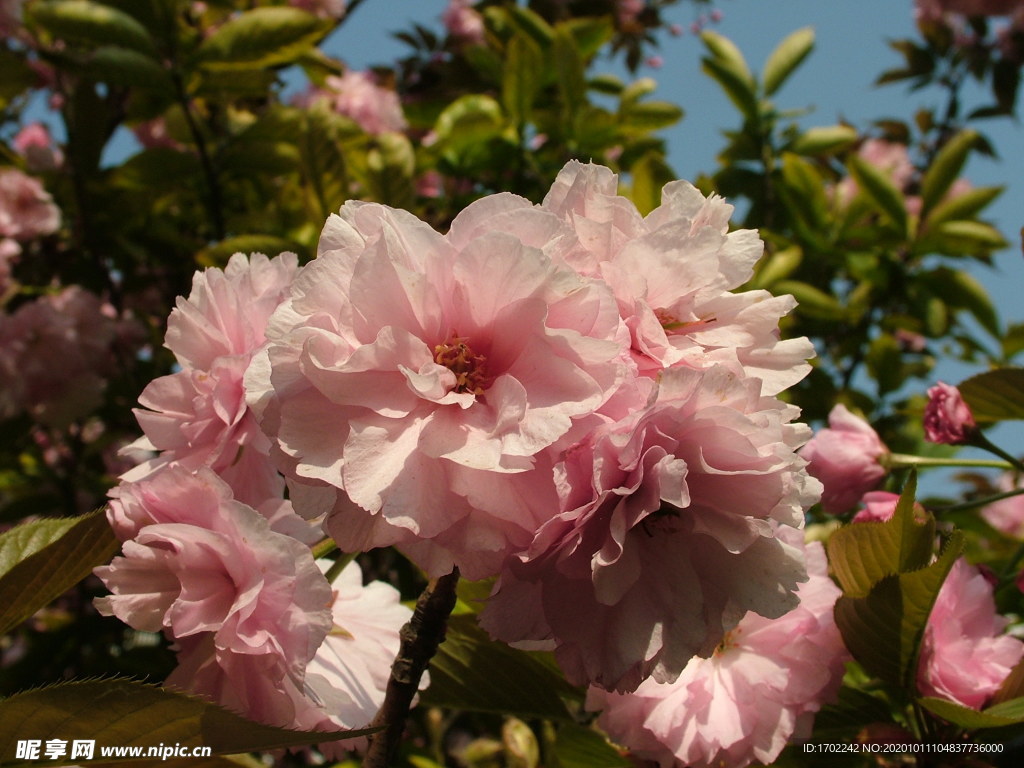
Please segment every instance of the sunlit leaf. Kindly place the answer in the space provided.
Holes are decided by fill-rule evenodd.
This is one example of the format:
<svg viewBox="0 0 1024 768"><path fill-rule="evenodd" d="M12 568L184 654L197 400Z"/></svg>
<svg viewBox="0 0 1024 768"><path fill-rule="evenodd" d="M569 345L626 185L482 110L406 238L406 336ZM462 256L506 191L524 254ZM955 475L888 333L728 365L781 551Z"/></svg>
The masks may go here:
<svg viewBox="0 0 1024 768"><path fill-rule="evenodd" d="M858 134L854 128L844 125L813 127L797 136L790 146L791 151L803 155L819 155L828 154L843 149L857 140Z"/></svg>
<svg viewBox="0 0 1024 768"><path fill-rule="evenodd" d="M903 194L896 187L886 172L856 155L849 157L848 166L859 187L875 205L891 219L901 233L906 233L908 218Z"/></svg>
<svg viewBox="0 0 1024 768"><path fill-rule="evenodd" d="M540 87L543 74L543 58L537 44L524 35L516 35L508 44L504 61L502 83L502 100L506 113L515 125L522 126L529 122L535 97Z"/></svg>
<svg viewBox="0 0 1024 768"><path fill-rule="evenodd" d="M970 408L975 419L982 422L992 422L1024 419L1024 368L1002 368L973 376L957 385L960 393Z"/></svg>
<svg viewBox="0 0 1024 768"><path fill-rule="evenodd" d="M230 237L203 250L196 257L197 264L206 267L212 266L223 267L233 253L261 253L268 256L275 256L282 252L293 252L298 250L298 244L275 235L261 234L248 234Z"/></svg>
<svg viewBox="0 0 1024 768"><path fill-rule="evenodd" d="M630 169L633 181L631 197L641 214L645 215L661 204L661 197L663 186L675 178L675 174L665 161L661 153L651 153L647 154L634 164Z"/></svg>
<svg viewBox="0 0 1024 768"><path fill-rule="evenodd" d="M435 124L435 130L439 139L456 149L463 146L476 144L498 135L504 129L504 120L501 107L495 99L485 95L467 94L455 100L442 111Z"/></svg>
<svg viewBox="0 0 1024 768"><path fill-rule="evenodd" d="M0 702L0 761L13 758L17 741L23 739L94 740L97 754L102 746L147 747L176 744L184 747L207 746L216 755L255 751L321 743L364 735L372 731L301 732L258 724L200 698L133 681L106 680L65 683L14 695ZM30 764L67 765L73 761L44 759Z"/></svg>
<svg viewBox="0 0 1024 768"><path fill-rule="evenodd" d="M555 743L554 750L561 768L628 768L634 764L616 749L603 735L593 729L573 724L565 724L559 728Z"/></svg>
<svg viewBox="0 0 1024 768"><path fill-rule="evenodd" d="M798 310L801 314L812 317L829 320L842 320L846 315L846 311L840 302L833 296L808 283L800 281L787 279L776 282L773 286L773 293L779 295L790 294L798 301Z"/></svg>
<svg viewBox="0 0 1024 768"><path fill-rule="evenodd" d="M62 594L90 573L93 568L108 561L118 549L118 542L101 510L81 517L30 521L0 534L0 634L5 633Z"/></svg>
<svg viewBox="0 0 1024 768"><path fill-rule="evenodd" d="M107 5L86 0L39 0L26 6L26 13L30 19L58 38L73 42L78 42L93 46L113 45L132 49L145 54L154 55L156 51L153 40L145 27L129 14Z"/></svg>
<svg viewBox="0 0 1024 768"><path fill-rule="evenodd" d="M783 40L772 52L765 63L762 75L765 95L769 96L776 92L813 49L815 42L814 30L808 26L792 33Z"/></svg>
<svg viewBox="0 0 1024 768"><path fill-rule="evenodd" d="M261 7L243 12L228 21L203 42L199 49L200 58L206 66L225 69L238 68L262 68L282 65L296 61L312 47L326 31L325 24L313 14L292 7Z"/></svg>
<svg viewBox="0 0 1024 768"><path fill-rule="evenodd" d="M1004 191L1004 187L978 187L937 203L926 216L927 226L934 226L947 221L971 219L983 210Z"/></svg>
<svg viewBox="0 0 1024 768"><path fill-rule="evenodd" d="M1024 698L1013 699L981 711L966 707L957 703L943 699L925 696L918 701L925 709L953 724L972 730L978 729L1002 727L1024 723Z"/></svg>
<svg viewBox="0 0 1024 768"><path fill-rule="evenodd" d="M926 216L929 211L942 200L962 170L970 151L977 141L978 135L974 130L964 130L957 134L945 144L937 154L923 177L921 189L922 205L922 215Z"/></svg>

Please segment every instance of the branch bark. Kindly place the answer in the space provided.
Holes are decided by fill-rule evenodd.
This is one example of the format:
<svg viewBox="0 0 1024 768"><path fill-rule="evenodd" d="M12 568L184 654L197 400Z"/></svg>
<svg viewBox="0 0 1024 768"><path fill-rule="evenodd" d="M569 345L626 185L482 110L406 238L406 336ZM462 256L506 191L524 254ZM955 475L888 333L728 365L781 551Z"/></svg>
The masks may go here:
<svg viewBox="0 0 1024 768"><path fill-rule="evenodd" d="M445 636L447 620L454 607L456 599L455 588L460 574L456 567L451 573L432 582L419 598L412 617L400 632L401 644L388 682L384 702L370 726L384 728L369 737L369 746L363 762L363 768L388 768L391 764L405 728L405 722L423 674Z"/></svg>

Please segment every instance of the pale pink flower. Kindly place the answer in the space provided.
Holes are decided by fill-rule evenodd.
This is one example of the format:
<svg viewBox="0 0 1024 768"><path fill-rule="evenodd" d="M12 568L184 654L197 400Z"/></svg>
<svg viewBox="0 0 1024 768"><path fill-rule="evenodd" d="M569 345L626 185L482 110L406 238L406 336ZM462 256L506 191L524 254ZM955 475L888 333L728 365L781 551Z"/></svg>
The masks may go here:
<svg viewBox="0 0 1024 768"><path fill-rule="evenodd" d="M302 269L290 297L268 324L269 349L254 360L245 381L251 405L280 448L280 462L293 484L293 498L300 513L322 502L314 514L339 504L326 525L345 552L397 544L433 575L447 573L455 561L471 579L494 574L507 551L527 545L539 524L553 513L554 488L540 469L552 460L542 453L611 398L625 376L615 303L605 287L554 264L540 247L500 231L469 232L458 220L446 238L409 214L377 204L350 202L328 220L320 240L318 258ZM555 230L530 234L540 240L566 234L554 218L537 211ZM472 219L477 204L492 212L506 197L471 204L465 213ZM304 495L301 486L313 487L313 495Z"/></svg>
<svg viewBox="0 0 1024 768"><path fill-rule="evenodd" d="M49 425L65 425L89 412L99 404L105 387L105 377L113 363L112 345L116 339L117 319L112 307L93 294L75 285L22 305L11 315L0 314L0 417L7 417L25 409L36 419Z"/></svg>
<svg viewBox="0 0 1024 768"><path fill-rule="evenodd" d="M641 372L652 376L669 367L706 368L720 363L739 375L761 378L765 394L775 394L801 380L810 370L805 360L813 355L813 347L806 338L781 340L777 321L796 306L792 296L773 297L766 291L730 292L752 277L754 266L764 247L755 230L727 231L733 207L714 194L708 199L686 181L671 182L663 189L661 205L643 218L631 201L617 194L617 178L608 168L572 162L564 167L541 205L566 220L586 251L588 259L576 258L571 264L582 273L600 277L610 285L632 338L632 355Z"/></svg>
<svg viewBox="0 0 1024 768"><path fill-rule="evenodd" d="M809 462L808 472L823 483L822 506L828 513L841 513L847 511L868 491L873 489L888 473L879 461L890 452L868 423L853 414L843 404L834 406L828 417L829 427L819 430L799 453Z"/></svg>
<svg viewBox="0 0 1024 768"><path fill-rule="evenodd" d="M95 602L103 615L114 615L135 628L153 632L165 631L175 639L210 633L218 656L262 656L268 666L281 667L293 681L302 682L305 668L330 629L330 587L313 560L309 547L289 536L273 532L267 520L254 509L233 499L229 489L210 469L202 468L194 473L172 465L152 480L121 485L119 499L129 496L152 521L135 519L135 530L123 525L115 508L107 512L118 534L133 536L123 542L122 555L95 571L113 594Z"/></svg>
<svg viewBox="0 0 1024 768"><path fill-rule="evenodd" d="M485 30L483 18L480 13L473 8L473 0L449 0L449 4L442 15L442 21L449 34L453 37L468 43L479 44L483 43Z"/></svg>
<svg viewBox="0 0 1024 768"><path fill-rule="evenodd" d="M246 406L243 378L253 354L265 341L264 331L269 317L286 296L297 271L297 256L285 253L271 260L261 254L232 256L224 270L212 268L195 274L189 299L180 298L169 318L165 344L175 355L183 370L150 382L138 400L145 409L134 410L146 437L140 445L159 450L160 454L124 475L125 479L136 480L173 461L192 469L209 465L229 483L238 499L254 506L281 495L284 484L269 456L270 444Z"/></svg>
<svg viewBox="0 0 1024 768"><path fill-rule="evenodd" d="M38 180L25 174L15 168L1 168L0 173L0 237L7 237L24 242L52 234L59 228L61 221L60 211L54 204L50 195Z"/></svg>
<svg viewBox="0 0 1024 768"><path fill-rule="evenodd" d="M674 683L664 685L650 678L633 693L617 694L590 688L586 708L603 711L597 722L618 743L628 748L635 757L655 761L663 768L690 766L697 768L741 768L753 762L771 764L790 740L808 738L816 711L836 698L848 656L831 613L841 591L831 582L822 545L816 542L805 545L809 580L798 588L799 605L778 619L767 619L752 613L746 615L708 659L693 659Z"/></svg>
<svg viewBox="0 0 1024 768"><path fill-rule="evenodd" d="M796 583L805 579L800 551L776 537L773 523L802 527L804 508L816 501L820 486L806 474L794 450L810 433L804 425L790 423L799 410L760 393L760 381L738 378L722 367L703 371L675 369L663 373L656 399L617 422L600 425L567 451L555 471L561 512L542 526L528 549L508 559L480 622L495 638L515 644L553 647L558 662L573 684L594 683L609 690L632 690L649 675L662 682L673 680L694 655L709 655L748 610L776 618L794 607Z"/></svg>
<svg viewBox="0 0 1024 768"><path fill-rule="evenodd" d="M981 510L981 515L992 527L1008 536L1024 540L1024 495L1015 495L986 505ZM1002 491L1007 492L1024 488L1021 478L1011 473L1005 473L996 480L996 486Z"/></svg>
<svg viewBox="0 0 1024 768"><path fill-rule="evenodd" d="M353 562L334 580L330 602L332 627L307 665L301 682L286 674L269 657L219 653L211 633L179 640L179 667L168 677L168 686L204 695L261 723L301 730L334 730L367 727L382 703L392 666L400 645L399 630L410 619L412 611L401 604L398 590L380 581L363 586L361 568ZM320 745L320 750L339 758L342 751L360 748L365 739L340 741L333 745ZM426 686L430 678L425 676L421 685Z"/></svg>
<svg viewBox="0 0 1024 768"><path fill-rule="evenodd" d="M924 411L923 422L926 440L934 443L955 445L966 443L977 428L972 412L957 388L940 381L927 391L929 399Z"/></svg>
<svg viewBox="0 0 1024 768"><path fill-rule="evenodd" d="M307 11L323 19L328 19L339 20L343 18L346 12L346 0L288 0L291 6Z"/></svg>
<svg viewBox="0 0 1024 768"><path fill-rule="evenodd" d="M63 164L63 153L55 144L46 125L39 122L33 122L23 127L15 136L12 143L17 152L25 158L27 168L33 172L50 171L54 170Z"/></svg>
<svg viewBox="0 0 1024 768"><path fill-rule="evenodd" d="M644 9L646 5L645 0L615 0L615 13L620 25L627 26L635 24L640 14Z"/></svg>
<svg viewBox="0 0 1024 768"><path fill-rule="evenodd" d="M398 95L395 91L379 86L373 72L349 70L340 76L328 76L325 81L325 88L313 94L312 99L326 98L336 112L350 118L368 134L375 135L387 132L402 132L407 126Z"/></svg>
<svg viewBox="0 0 1024 768"><path fill-rule="evenodd" d="M1024 656L1024 643L1014 637L1002 634L1009 621L996 612L992 586L980 572L962 558L956 561L941 588L926 625L921 651L917 680L921 695L943 698L974 709L981 709L1002 684L1011 670Z"/></svg>
<svg viewBox="0 0 1024 768"><path fill-rule="evenodd" d="M883 491L870 491L863 495L862 501L864 508L856 513L851 522L884 522L892 518L899 500L899 494Z"/></svg>

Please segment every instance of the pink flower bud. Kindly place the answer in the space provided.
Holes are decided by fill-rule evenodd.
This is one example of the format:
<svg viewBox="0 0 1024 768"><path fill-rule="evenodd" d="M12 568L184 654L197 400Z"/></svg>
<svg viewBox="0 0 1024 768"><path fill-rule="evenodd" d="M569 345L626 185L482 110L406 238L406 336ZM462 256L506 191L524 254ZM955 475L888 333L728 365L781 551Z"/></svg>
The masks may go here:
<svg viewBox="0 0 1024 768"><path fill-rule="evenodd" d="M924 413L924 426L926 438L929 442L954 445L966 443L976 428L975 421L969 407L964 401L957 388L940 381L928 390L929 401Z"/></svg>

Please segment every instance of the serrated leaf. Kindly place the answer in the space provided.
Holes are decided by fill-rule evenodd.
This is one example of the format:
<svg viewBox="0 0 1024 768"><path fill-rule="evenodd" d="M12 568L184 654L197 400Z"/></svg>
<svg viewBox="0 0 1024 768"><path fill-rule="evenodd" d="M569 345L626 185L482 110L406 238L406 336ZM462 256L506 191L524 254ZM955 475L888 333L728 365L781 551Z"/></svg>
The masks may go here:
<svg viewBox="0 0 1024 768"><path fill-rule="evenodd" d="M823 155L838 151L850 145L858 139L858 133L854 128L844 125L836 125L834 126L812 127L795 138L789 148L793 152L802 155Z"/></svg>
<svg viewBox="0 0 1024 768"><path fill-rule="evenodd" d="M543 58L537 44L524 35L515 35L506 47L502 79L502 102L506 113L514 125L522 126L530 121L534 99L540 87L543 74Z"/></svg>
<svg viewBox="0 0 1024 768"><path fill-rule="evenodd" d="M923 176L921 189L922 205L922 217L926 217L928 212L940 202L961 172L970 151L977 141L978 133L972 130L965 130L958 133L943 146Z"/></svg>
<svg viewBox="0 0 1024 768"><path fill-rule="evenodd" d="M862 192L884 213L891 219L901 233L907 233L908 217L903 194L894 184L886 172L856 155L851 155L847 166Z"/></svg>
<svg viewBox="0 0 1024 768"><path fill-rule="evenodd" d="M769 96L776 92L802 62L814 47L815 39L814 30L810 27L805 27L792 33L783 40L772 52L765 63L762 76L765 96Z"/></svg>
<svg viewBox="0 0 1024 768"><path fill-rule="evenodd" d="M14 695L0 702L0 761L14 758L17 739L94 740L97 755L101 746L144 747L172 744L188 747L208 746L215 755L239 753L313 744L366 735L373 730L316 732L302 732L258 724L200 698L133 681L108 680L65 683ZM72 761L43 759L29 764L68 765Z"/></svg>
<svg viewBox="0 0 1024 768"><path fill-rule="evenodd" d="M867 596L855 597L845 594L837 600L834 611L837 626L849 651L865 670L895 685L915 691L916 671L921 641L929 614L948 572L963 549L963 534L955 530L936 561L924 568L888 576L874 584ZM854 523L850 527L885 524Z"/></svg>
<svg viewBox="0 0 1024 768"><path fill-rule="evenodd" d="M92 46L114 45L132 49L144 54L155 55L156 51L154 43L147 29L132 16L113 7L88 0L44 0L27 5L26 13L31 20L58 38L73 42L79 42Z"/></svg>
<svg viewBox="0 0 1024 768"><path fill-rule="evenodd" d="M554 749L560 768L630 768L634 763L620 753L602 734L590 728L574 724L565 724L559 728L555 741Z"/></svg>
<svg viewBox="0 0 1024 768"><path fill-rule="evenodd" d="M306 54L325 32L325 23L312 14L293 7L260 7L242 13L228 21L203 42L198 51L199 58L207 67L223 69L274 67L294 62Z"/></svg>
<svg viewBox="0 0 1024 768"><path fill-rule="evenodd" d="M916 491L916 476L912 475L905 487L891 519L884 522L867 522L847 525L833 533L826 545L831 570L845 594L857 597L867 596L875 585L887 577L926 566L931 558L935 533L935 520L930 514L919 520L914 507L914 499Z"/></svg>
<svg viewBox="0 0 1024 768"><path fill-rule="evenodd" d="M22 524L0 535L0 635L5 633L62 594L90 573L93 568L108 561L120 546L101 510L81 517L37 520Z"/></svg>
<svg viewBox="0 0 1024 768"><path fill-rule="evenodd" d="M961 394L977 421L986 422L993 422L1024 419L1024 368L1003 368L972 376L958 385Z"/></svg>
<svg viewBox="0 0 1024 768"><path fill-rule="evenodd" d="M574 691L559 674L527 653L490 639L477 624L473 615L459 615L449 620L446 636L430 666L430 686L420 697L425 704L476 711L505 713L527 718L534 717L562 720L572 719L559 694L572 695Z"/></svg>

